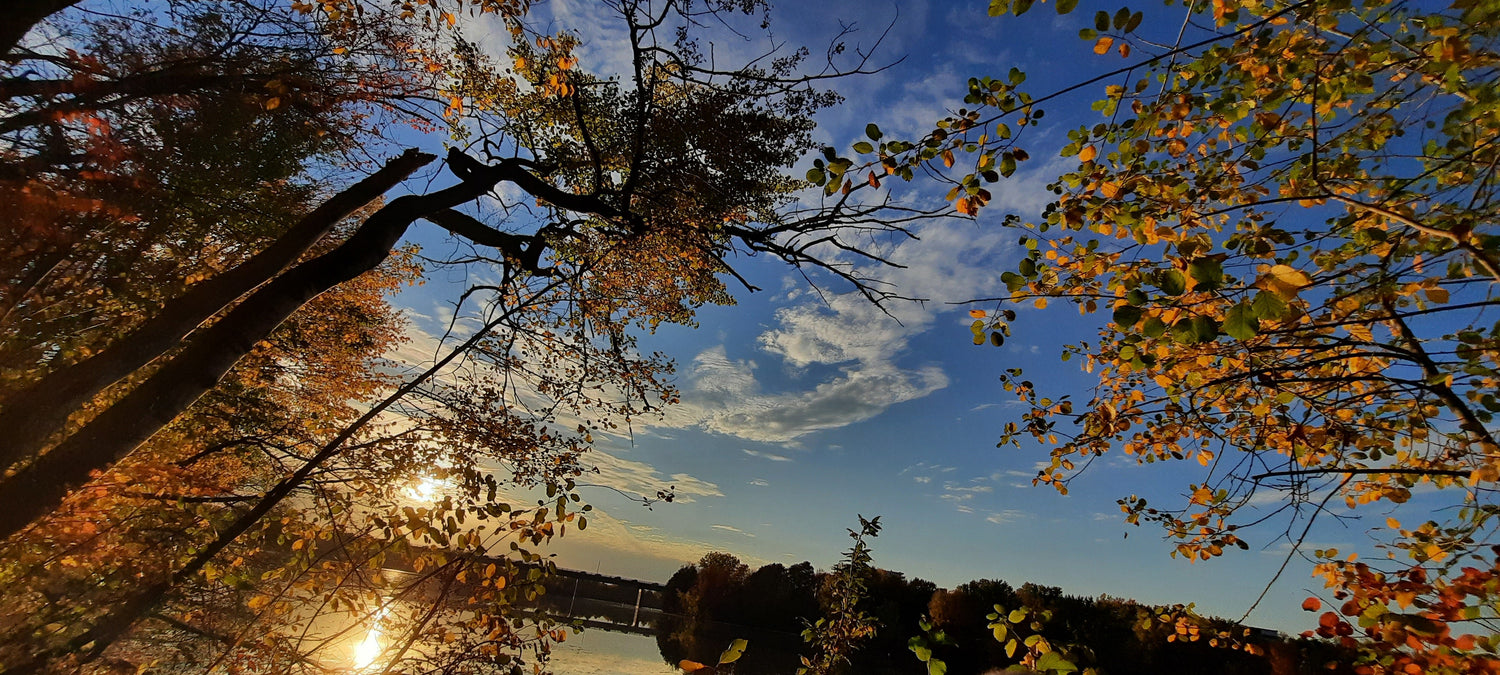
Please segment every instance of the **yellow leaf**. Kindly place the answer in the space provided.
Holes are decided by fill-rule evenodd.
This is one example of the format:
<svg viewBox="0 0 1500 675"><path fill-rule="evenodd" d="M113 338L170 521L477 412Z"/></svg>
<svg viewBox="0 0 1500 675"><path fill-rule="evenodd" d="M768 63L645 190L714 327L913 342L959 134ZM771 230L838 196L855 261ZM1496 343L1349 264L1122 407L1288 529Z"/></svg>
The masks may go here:
<svg viewBox="0 0 1500 675"><path fill-rule="evenodd" d="M1106 181L1100 184L1100 191L1106 198L1111 199L1115 198L1119 193L1119 186L1112 182Z"/></svg>
<svg viewBox="0 0 1500 675"><path fill-rule="evenodd" d="M986 310L975 309L969 311L969 316L973 318L984 318L987 314Z"/></svg>
<svg viewBox="0 0 1500 675"><path fill-rule="evenodd" d="M1312 283L1310 278L1304 273L1288 265L1279 264L1270 268L1266 275L1261 278L1259 284L1263 288L1273 292L1285 299L1295 298L1298 292Z"/></svg>
<svg viewBox="0 0 1500 675"><path fill-rule="evenodd" d="M1113 37L1105 36L1098 39L1094 47L1094 53L1102 55L1107 53L1113 44Z"/></svg>
<svg viewBox="0 0 1500 675"><path fill-rule="evenodd" d="M679 669L689 673L696 672L708 668L704 664L688 660L682 660L678 665Z"/></svg>
<svg viewBox="0 0 1500 675"><path fill-rule="evenodd" d="M1079 153L1079 159L1083 162L1088 162L1093 160L1097 155L1097 149L1092 145L1084 147Z"/></svg>
<svg viewBox="0 0 1500 675"><path fill-rule="evenodd" d="M280 101L279 97L271 97L266 100L265 104L265 108L267 111L276 109L280 105Z"/></svg>
<svg viewBox="0 0 1500 675"><path fill-rule="evenodd" d="M1436 303L1446 304L1449 300L1449 293L1447 289L1440 287L1435 287L1424 289L1424 293L1429 300Z"/></svg>
<svg viewBox="0 0 1500 675"><path fill-rule="evenodd" d="M1046 298L1037 298L1034 302L1035 307L1038 309L1044 309L1048 303Z"/></svg>

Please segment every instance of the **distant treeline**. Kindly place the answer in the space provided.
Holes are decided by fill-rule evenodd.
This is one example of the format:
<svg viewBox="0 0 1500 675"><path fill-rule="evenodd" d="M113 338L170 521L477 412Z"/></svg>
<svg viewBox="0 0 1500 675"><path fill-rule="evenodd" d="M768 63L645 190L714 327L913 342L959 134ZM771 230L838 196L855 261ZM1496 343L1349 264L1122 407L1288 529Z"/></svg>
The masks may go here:
<svg viewBox="0 0 1500 675"><path fill-rule="evenodd" d="M1021 654L1009 658L992 633L988 616L998 604L1008 610L1025 607L1031 614L1052 613L1040 632L1054 645L1073 645L1079 667L1093 666L1107 675L1160 675L1164 673L1211 673L1215 675L1283 675L1352 672L1351 655L1328 642L1285 638L1273 632L1248 629L1223 619L1195 618L1191 634L1180 635L1175 610L1108 596L1089 598L1065 595L1059 588L1027 583L1017 588L998 580L972 581L949 591L923 579L907 579L902 573L876 569L870 573L862 609L881 623L875 637L854 657L849 673L918 673L926 671L908 646L909 639L923 633L918 622L929 616L935 632L941 630L952 644L934 646L934 655L947 663L950 675L967 675L1015 666ZM683 566L667 583L657 641L664 659L673 665L684 659L709 662L733 638L748 638L750 647L734 671L741 675L784 675L795 671L804 621L818 618L829 603L827 576L806 562L790 566L771 564L752 571L729 553L710 553L695 565ZM1225 645L1253 645L1254 654ZM1219 638L1220 630L1233 636L1227 640Z"/></svg>

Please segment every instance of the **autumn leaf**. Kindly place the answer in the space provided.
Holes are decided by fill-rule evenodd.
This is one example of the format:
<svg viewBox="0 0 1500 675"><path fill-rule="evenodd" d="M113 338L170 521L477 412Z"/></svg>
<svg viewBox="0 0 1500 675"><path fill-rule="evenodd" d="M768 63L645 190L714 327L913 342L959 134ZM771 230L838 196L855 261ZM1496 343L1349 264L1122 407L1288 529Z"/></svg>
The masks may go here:
<svg viewBox="0 0 1500 675"><path fill-rule="evenodd" d="M1277 264L1269 269L1257 282L1257 286L1264 289L1275 293L1282 298L1288 300L1294 299L1301 290L1311 285L1311 279L1298 269L1282 264Z"/></svg>

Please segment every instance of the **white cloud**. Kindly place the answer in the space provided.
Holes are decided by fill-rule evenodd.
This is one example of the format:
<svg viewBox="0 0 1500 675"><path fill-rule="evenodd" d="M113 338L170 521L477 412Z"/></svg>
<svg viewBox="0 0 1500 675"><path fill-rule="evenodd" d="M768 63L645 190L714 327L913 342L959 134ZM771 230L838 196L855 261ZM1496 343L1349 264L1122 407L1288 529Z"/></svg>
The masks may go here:
<svg viewBox="0 0 1500 675"><path fill-rule="evenodd" d="M753 375L754 362L729 360L723 346L700 352L689 374L694 384L684 396L682 404L668 411L664 423L670 426L697 426L709 431L761 442L789 442L816 431L839 428L874 417L894 404L923 397L948 385L947 377L937 367L923 367L910 372L887 365L868 368L853 367L842 369L842 373L807 390L778 393L764 393Z"/></svg>
<svg viewBox="0 0 1500 675"><path fill-rule="evenodd" d="M658 491L671 490L675 495L674 502L693 502L695 497L724 497L718 486L712 482L704 481L685 473L675 473L667 477L662 476L654 466L617 457L596 448L588 453L584 458L595 466L597 472L582 482L597 484L633 495L654 496Z"/></svg>
<svg viewBox="0 0 1500 675"><path fill-rule="evenodd" d="M712 528L731 532L748 537L753 538L757 535L754 534L729 525L719 524L712 524Z"/></svg>
<svg viewBox="0 0 1500 675"><path fill-rule="evenodd" d="M992 512L986 517L986 521L996 524L1004 524L1012 522L1025 516L1024 512L1017 510L1006 510L998 512Z"/></svg>
<svg viewBox="0 0 1500 675"><path fill-rule="evenodd" d="M762 487L769 486L769 482L763 479L756 478L758 479L753 479L747 482L749 485Z"/></svg>
<svg viewBox="0 0 1500 675"><path fill-rule="evenodd" d="M777 462L789 462L794 461L790 458L785 456L772 453L741 448L743 452L748 455L765 459Z"/></svg>
<svg viewBox="0 0 1500 675"><path fill-rule="evenodd" d="M693 385L683 398L689 413L675 421L680 424L695 424L708 430L757 440L787 442L818 430L839 428L877 416L893 405L925 397L949 385L949 377L936 365L907 366L899 362L908 357L910 339L930 327L941 311L950 311L947 302L980 295L997 286L1002 266L995 263L1010 250L1002 240L1008 236L997 228L981 229L975 222L957 219L926 222L913 231L919 237L879 252L906 267L865 270L891 283L904 295L929 299L929 303L894 302L882 310L855 293L807 295L775 312L775 324L756 338L760 353L776 357L800 380L811 372L827 373L794 391L766 393L756 376L758 361L730 358L722 345L699 354L689 375Z"/></svg>

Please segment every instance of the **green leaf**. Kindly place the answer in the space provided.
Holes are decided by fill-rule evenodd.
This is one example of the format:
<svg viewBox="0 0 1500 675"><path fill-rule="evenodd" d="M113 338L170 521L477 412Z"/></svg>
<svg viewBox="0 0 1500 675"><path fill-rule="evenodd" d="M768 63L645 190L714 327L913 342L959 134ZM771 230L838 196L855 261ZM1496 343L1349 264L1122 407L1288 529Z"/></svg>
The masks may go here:
<svg viewBox="0 0 1500 675"><path fill-rule="evenodd" d="M1033 0L1014 0L1012 7L1012 12L1015 16L1019 16L1025 13L1030 8L1033 3Z"/></svg>
<svg viewBox="0 0 1500 675"><path fill-rule="evenodd" d="M1157 276L1155 284L1166 294L1172 296L1177 296L1182 294L1186 289L1186 279L1182 273L1174 269L1161 271Z"/></svg>
<svg viewBox="0 0 1500 675"><path fill-rule="evenodd" d="M1216 258L1200 257L1190 262L1188 272L1197 283L1197 287L1207 290L1217 289L1222 286L1224 277L1221 263Z"/></svg>
<svg viewBox="0 0 1500 675"><path fill-rule="evenodd" d="M928 666L928 675L945 675L947 671L946 664L942 660L936 659L932 659L927 662Z"/></svg>
<svg viewBox="0 0 1500 675"><path fill-rule="evenodd" d="M882 132L876 124L872 123L866 125L865 132L867 137L874 141L879 141L883 136Z"/></svg>
<svg viewBox="0 0 1500 675"><path fill-rule="evenodd" d="M868 154L873 152L874 148L871 143L864 141L860 141L853 144L853 149L857 152L863 154Z"/></svg>
<svg viewBox="0 0 1500 675"><path fill-rule="evenodd" d="M1035 276L1036 272L1036 262L1029 258L1023 258L1018 265L1018 271L1023 275L1027 277Z"/></svg>
<svg viewBox="0 0 1500 675"><path fill-rule="evenodd" d="M1037 660L1035 666L1036 670L1042 672L1054 672L1063 673L1074 672L1078 670L1076 665L1065 659L1056 650L1042 655Z"/></svg>
<svg viewBox="0 0 1500 675"><path fill-rule="evenodd" d="M1179 320L1173 325L1172 332L1174 341L1183 344L1200 344L1214 340L1218 333L1218 328L1214 321L1205 316L1195 316Z"/></svg>
<svg viewBox="0 0 1500 675"><path fill-rule="evenodd" d="M1026 618L1027 612L1025 608L1018 608L1010 612L1007 619L1010 623L1015 624L1021 622Z"/></svg>
<svg viewBox="0 0 1500 675"><path fill-rule="evenodd" d="M997 642L1004 642L1008 633L1008 627L1003 623L997 622L991 625L994 638Z"/></svg>
<svg viewBox="0 0 1500 675"><path fill-rule="evenodd" d="M1007 641L1005 647L1006 654L1008 658L1013 658L1017 648L1017 640L1012 639Z"/></svg>
<svg viewBox="0 0 1500 675"><path fill-rule="evenodd" d="M1056 10L1059 15L1065 15L1071 13L1076 7L1078 3L1078 0L1058 0L1056 6Z"/></svg>
<svg viewBox="0 0 1500 675"><path fill-rule="evenodd" d="M1254 337L1258 333L1259 323L1250 304L1242 302L1231 308L1226 314L1223 328L1226 334L1238 340L1247 340Z"/></svg>
<svg viewBox="0 0 1500 675"><path fill-rule="evenodd" d="M1276 320L1284 316L1287 306L1284 300L1276 294L1271 292L1262 291L1257 293L1252 303L1252 311L1254 316L1260 319Z"/></svg>
<svg viewBox="0 0 1500 675"><path fill-rule="evenodd" d="M1009 0L991 0L989 7L989 16L993 17L1005 15L1009 10Z"/></svg>
<svg viewBox="0 0 1500 675"><path fill-rule="evenodd" d="M1157 338L1165 334L1167 327L1160 318L1154 316L1147 318L1142 328L1142 333L1151 338Z"/></svg>
<svg viewBox="0 0 1500 675"><path fill-rule="evenodd" d="M1096 12L1094 22L1096 30L1101 32L1108 31L1110 26L1110 17L1107 11L1100 11Z"/></svg>
<svg viewBox="0 0 1500 675"><path fill-rule="evenodd" d="M998 347L1003 346L1004 342L1004 337L1000 331L993 331L990 335L990 341L993 346Z"/></svg>
<svg viewBox="0 0 1500 675"><path fill-rule="evenodd" d="M1130 329L1139 321L1143 313L1140 308L1130 305L1122 305L1115 308L1113 312L1113 322L1123 330Z"/></svg>
<svg viewBox="0 0 1500 675"><path fill-rule="evenodd" d="M807 181L815 185L823 185L827 178L825 172L819 168L808 169L806 176Z"/></svg>
<svg viewBox="0 0 1500 675"><path fill-rule="evenodd" d="M1113 25L1117 30L1122 29L1130 17L1130 11L1126 8L1120 8L1113 17Z"/></svg>
<svg viewBox="0 0 1500 675"><path fill-rule="evenodd" d="M1143 13L1140 11L1136 11L1130 18L1123 29L1123 32L1128 33L1135 31L1140 25L1143 19Z"/></svg>
<svg viewBox="0 0 1500 675"><path fill-rule="evenodd" d="M730 644L721 654L718 661L719 665L732 663L738 660L743 654L748 644L747 640L743 639L735 639Z"/></svg>
<svg viewBox="0 0 1500 675"><path fill-rule="evenodd" d="M1010 153L1005 153L1002 157L1000 168L1000 173L1004 176L1009 177L1016 171L1016 161Z"/></svg>
<svg viewBox="0 0 1500 675"><path fill-rule="evenodd" d="M914 636L909 644L909 649L915 654L919 661L926 662L931 658L931 649L920 643L920 638Z"/></svg>

